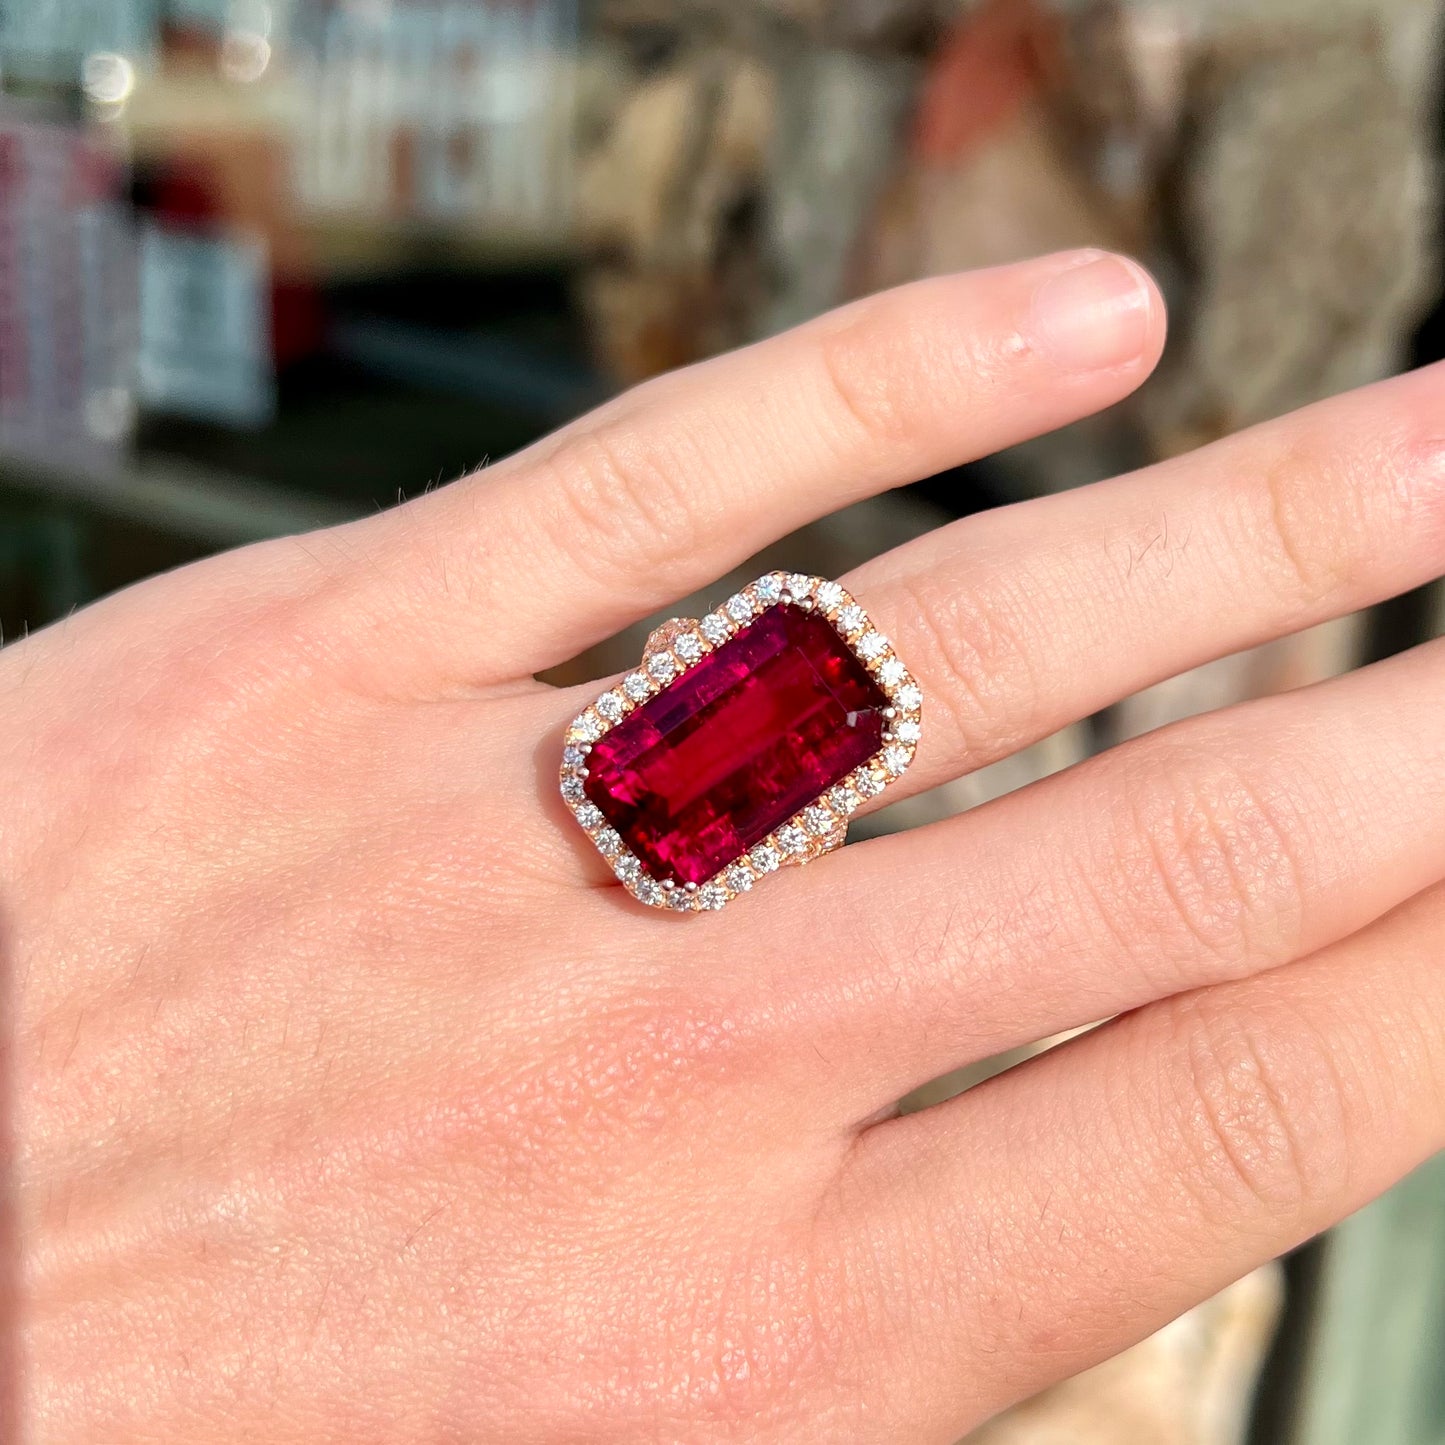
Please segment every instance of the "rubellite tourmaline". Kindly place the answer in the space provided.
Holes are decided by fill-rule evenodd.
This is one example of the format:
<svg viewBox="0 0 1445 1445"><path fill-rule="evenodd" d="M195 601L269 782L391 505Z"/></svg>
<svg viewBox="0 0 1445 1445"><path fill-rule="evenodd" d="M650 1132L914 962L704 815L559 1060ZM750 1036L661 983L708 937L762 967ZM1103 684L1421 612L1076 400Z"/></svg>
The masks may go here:
<svg viewBox="0 0 1445 1445"><path fill-rule="evenodd" d="M789 604L775 606L618 724L591 748L585 793L655 879L683 884L707 881L880 750L889 699L825 617Z"/></svg>

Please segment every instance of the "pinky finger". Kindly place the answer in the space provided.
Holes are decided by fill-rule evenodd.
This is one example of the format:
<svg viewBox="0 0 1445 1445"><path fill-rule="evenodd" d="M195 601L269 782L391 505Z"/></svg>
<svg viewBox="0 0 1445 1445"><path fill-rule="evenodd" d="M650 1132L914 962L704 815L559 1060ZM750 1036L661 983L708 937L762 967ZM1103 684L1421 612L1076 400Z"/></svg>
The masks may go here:
<svg viewBox="0 0 1445 1445"><path fill-rule="evenodd" d="M1314 958L1245 981L1206 988L1143 1008L938 1108L873 1127L859 1139L846 1187L860 1259L880 1262L874 1314L893 1321L899 1377L935 1414L915 1421L919 1438L943 1440L1046 1384L1124 1349L1257 1265L1291 1248L1367 1202L1445 1144L1445 896L1442 886ZM986 1373L960 1378L960 1359L986 1360Z"/></svg>

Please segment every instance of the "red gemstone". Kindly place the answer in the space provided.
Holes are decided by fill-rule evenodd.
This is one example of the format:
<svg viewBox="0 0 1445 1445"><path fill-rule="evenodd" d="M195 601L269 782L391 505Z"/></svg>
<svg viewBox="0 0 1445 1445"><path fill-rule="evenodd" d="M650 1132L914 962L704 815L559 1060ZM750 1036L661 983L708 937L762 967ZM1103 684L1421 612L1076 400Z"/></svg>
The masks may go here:
<svg viewBox="0 0 1445 1445"><path fill-rule="evenodd" d="M704 883L876 753L881 746L887 697L824 616L785 603L775 606L614 727L590 751L585 792L655 880Z"/></svg>

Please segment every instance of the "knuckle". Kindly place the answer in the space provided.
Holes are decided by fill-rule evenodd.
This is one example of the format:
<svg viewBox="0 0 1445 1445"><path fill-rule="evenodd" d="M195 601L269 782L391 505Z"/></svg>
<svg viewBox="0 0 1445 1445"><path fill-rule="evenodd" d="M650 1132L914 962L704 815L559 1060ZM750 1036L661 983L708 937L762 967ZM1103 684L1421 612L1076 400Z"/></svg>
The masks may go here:
<svg viewBox="0 0 1445 1445"><path fill-rule="evenodd" d="M1330 1047L1295 1013L1281 1005L1254 1011L1213 1007L1196 998L1175 1004L1174 1019L1184 1057L1182 1110L1187 1177L1206 1208L1217 1209L1225 1220L1236 1220L1242 1211L1276 1219L1295 1219L1325 1211L1347 1186L1349 1170L1346 1094Z"/></svg>
<svg viewBox="0 0 1445 1445"><path fill-rule="evenodd" d="M1329 532L1320 526L1318 481L1321 461L1305 446L1288 447L1263 473L1264 522L1271 549L1280 563L1291 591L1307 602L1329 593L1336 583L1337 564L1324 540Z"/></svg>
<svg viewBox="0 0 1445 1445"><path fill-rule="evenodd" d="M1018 615L1026 603L1009 595L1006 584L991 579L986 585L956 590L924 574L899 582L899 621L894 630L902 655L916 662L915 671L927 681L928 706L941 709L951 733L981 762L1031 730L1040 692L1023 637L1025 625Z"/></svg>
<svg viewBox="0 0 1445 1445"><path fill-rule="evenodd" d="M1185 961L1190 981L1197 980L1199 954L1215 962L1223 978L1244 974L1293 957L1301 937L1304 906L1299 828L1294 808L1279 790L1263 790L1226 759L1202 759L1197 743L1182 760L1172 748L1153 756L1119 789L1123 814L1113 840L1118 885L1114 907L1123 913L1112 930L1121 937L1134 938L1143 955Z"/></svg>
<svg viewBox="0 0 1445 1445"><path fill-rule="evenodd" d="M763 1045L754 1022L725 1002L670 989L590 1007L586 1016L559 1021L554 1041L521 1069L479 1076L465 1085L469 1105L457 1111L465 1153L474 1159L490 1152L502 1168L503 1177L525 1185L536 1166L551 1172L570 1157L583 1172L597 1169L613 1156L618 1137L669 1135L699 1120L700 1101L744 1086L758 1074ZM471 1133L487 1136L489 1149L476 1149ZM498 1120L507 1121L505 1139L492 1137Z"/></svg>
<svg viewBox="0 0 1445 1445"><path fill-rule="evenodd" d="M917 304L915 287L859 301L837 323L825 326L817 340L817 358L823 382L833 402L832 412L868 445L890 448L916 442L919 423L946 398L956 399L961 362L939 344L937 326L929 324L930 311Z"/></svg>
<svg viewBox="0 0 1445 1445"><path fill-rule="evenodd" d="M636 427L620 422L602 422L566 437L548 461L562 505L548 512L557 550L585 573L614 580L619 566L630 572L661 570L694 552L701 543L697 489L706 483L707 469L681 436Z"/></svg>
<svg viewBox="0 0 1445 1445"><path fill-rule="evenodd" d="M1376 561L1383 548L1396 548L1409 528L1421 489L1415 484L1421 467L1417 446L1387 426L1363 447L1354 428L1343 436L1334 428L1311 430L1284 443L1262 468L1260 499L1251 530L1263 538L1265 551L1276 559L1286 592L1304 608L1319 604L1350 584Z"/></svg>

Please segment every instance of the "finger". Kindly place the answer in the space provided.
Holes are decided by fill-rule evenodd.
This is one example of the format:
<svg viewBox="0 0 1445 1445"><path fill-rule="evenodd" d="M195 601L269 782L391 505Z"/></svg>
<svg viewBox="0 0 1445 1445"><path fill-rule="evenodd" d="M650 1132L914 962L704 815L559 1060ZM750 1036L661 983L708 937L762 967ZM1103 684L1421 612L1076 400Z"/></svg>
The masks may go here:
<svg viewBox="0 0 1445 1445"><path fill-rule="evenodd" d="M355 542L388 582L375 595L376 624L405 642L399 664L423 659L446 677L487 680L541 670L717 577L795 527L852 502L1062 425L1116 401L1143 380L1163 347L1163 306L1153 285L1136 264L1095 251L1077 251L975 273L931 279L868 298L785 335L643 385L511 460L364 524Z"/></svg>
<svg viewBox="0 0 1445 1445"><path fill-rule="evenodd" d="M1445 643L1436 643L1330 683L1239 706L1150 734L985 807L942 823L849 848L817 869L771 883L776 903L755 910L764 978L750 983L762 997L794 999L785 1015L793 1046L777 1052L810 1064L811 1092L826 1091L834 1117L864 1118L946 1071L1182 991L1276 967L1344 937L1445 876ZM818 1071L818 1053L840 1067Z"/></svg>
<svg viewBox="0 0 1445 1445"><path fill-rule="evenodd" d="M969 1424L1050 1381L1119 1351L1239 1276L1337 1221L1445 1145L1445 890L1437 889L1323 954L1284 969L1154 1004L935 1109L878 1126L857 1140L838 1196L850 1201L849 1252L880 1369L892 1374L900 1400L925 1399L930 1416L910 1438L950 1440ZM957 1368L967 1358L987 1364L970 1375Z"/></svg>
<svg viewBox="0 0 1445 1445"><path fill-rule="evenodd" d="M1430 368L1339 397L1126 477L965 519L873 560L844 579L921 682L925 699L922 739L914 764L886 800L916 792L998 759L1167 676L1408 590L1445 570L1445 433L1440 424L1445 368Z"/></svg>

